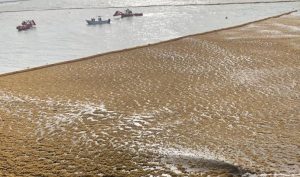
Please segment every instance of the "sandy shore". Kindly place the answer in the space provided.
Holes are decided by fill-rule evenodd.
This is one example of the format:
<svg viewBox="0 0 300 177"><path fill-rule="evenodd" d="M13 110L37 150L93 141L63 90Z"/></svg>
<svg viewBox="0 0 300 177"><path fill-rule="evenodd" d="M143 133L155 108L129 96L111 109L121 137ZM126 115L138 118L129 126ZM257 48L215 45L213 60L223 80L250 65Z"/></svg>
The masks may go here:
<svg viewBox="0 0 300 177"><path fill-rule="evenodd" d="M146 47L98 56L78 61L0 77L0 176L159 176L198 176L210 174L227 176L231 174L237 175L245 173L270 174L300 174L300 168L300 58L300 16L288 15L228 30L193 36Z"/></svg>

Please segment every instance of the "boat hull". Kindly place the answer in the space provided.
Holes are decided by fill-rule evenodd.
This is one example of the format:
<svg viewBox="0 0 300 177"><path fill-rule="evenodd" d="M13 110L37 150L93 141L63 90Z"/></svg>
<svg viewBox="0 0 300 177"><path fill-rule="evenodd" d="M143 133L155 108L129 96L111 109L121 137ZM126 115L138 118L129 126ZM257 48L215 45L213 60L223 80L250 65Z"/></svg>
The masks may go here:
<svg viewBox="0 0 300 177"><path fill-rule="evenodd" d="M97 25L106 24L110 24L110 19L102 21L98 21L86 20L86 21L88 25Z"/></svg>
<svg viewBox="0 0 300 177"><path fill-rule="evenodd" d="M121 18L128 17L139 16L143 16L143 13L136 13L132 14L123 14L122 13Z"/></svg>
<svg viewBox="0 0 300 177"><path fill-rule="evenodd" d="M31 25L21 25L23 26L18 26L15 28L19 31L22 31L27 30L33 28L33 26Z"/></svg>

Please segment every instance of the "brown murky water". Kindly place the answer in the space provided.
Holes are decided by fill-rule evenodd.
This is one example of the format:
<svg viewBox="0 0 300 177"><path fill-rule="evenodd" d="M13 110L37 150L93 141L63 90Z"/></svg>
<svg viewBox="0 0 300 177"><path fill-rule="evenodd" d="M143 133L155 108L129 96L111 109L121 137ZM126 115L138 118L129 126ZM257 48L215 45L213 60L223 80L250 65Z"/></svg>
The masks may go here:
<svg viewBox="0 0 300 177"><path fill-rule="evenodd" d="M244 173L300 174L300 135L299 131L300 109L300 18L293 16L286 16L249 25L239 28L185 38L152 46L105 55L82 61L54 66L33 71L0 77L0 176L150 176L219 175L240 175Z"/></svg>

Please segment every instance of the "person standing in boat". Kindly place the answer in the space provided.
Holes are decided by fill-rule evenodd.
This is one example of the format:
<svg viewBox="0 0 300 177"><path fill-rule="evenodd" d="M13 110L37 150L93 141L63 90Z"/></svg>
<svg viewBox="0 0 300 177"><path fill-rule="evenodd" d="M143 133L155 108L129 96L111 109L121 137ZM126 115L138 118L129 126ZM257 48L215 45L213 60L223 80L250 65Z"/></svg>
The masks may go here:
<svg viewBox="0 0 300 177"><path fill-rule="evenodd" d="M132 11L128 9L126 9L125 13L126 11L126 14L132 14Z"/></svg>

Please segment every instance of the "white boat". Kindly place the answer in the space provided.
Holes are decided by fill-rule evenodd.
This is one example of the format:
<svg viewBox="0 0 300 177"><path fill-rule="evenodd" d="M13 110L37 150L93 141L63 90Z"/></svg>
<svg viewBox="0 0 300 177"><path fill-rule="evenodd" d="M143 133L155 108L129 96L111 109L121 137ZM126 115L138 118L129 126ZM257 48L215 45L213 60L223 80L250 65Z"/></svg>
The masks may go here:
<svg viewBox="0 0 300 177"><path fill-rule="evenodd" d="M95 18L91 18L91 20L86 20L87 24L90 25L106 24L110 24L110 19L106 20L102 20L101 17L98 17L98 20L95 20Z"/></svg>

